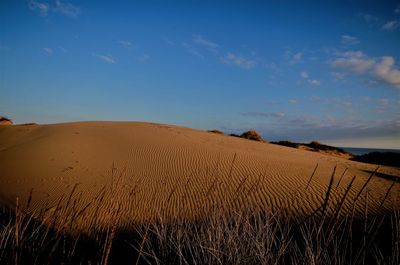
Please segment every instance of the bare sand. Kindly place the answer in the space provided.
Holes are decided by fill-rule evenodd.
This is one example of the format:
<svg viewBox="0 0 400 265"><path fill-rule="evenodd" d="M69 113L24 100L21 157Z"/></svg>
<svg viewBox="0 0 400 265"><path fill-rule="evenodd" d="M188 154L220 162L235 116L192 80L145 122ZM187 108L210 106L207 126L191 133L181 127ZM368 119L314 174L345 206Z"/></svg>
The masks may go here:
<svg viewBox="0 0 400 265"><path fill-rule="evenodd" d="M201 218L217 208L232 212L241 210L256 211L260 210L279 211L292 216L310 214L322 204L335 166L336 170L331 195L328 202L328 211L340 200L352 178L356 176L348 197L354 199L376 166L347 160L343 158L318 153L175 126L138 122L78 122L50 125L17 125L0 127L0 203L14 207L18 196L19 208L29 204L29 212L54 214L63 206L69 208L64 214L72 218L84 229L116 222L124 227L134 223L157 219L184 218ZM399 206L400 183L396 183L387 197L386 192L394 181L383 178L387 176L400 177L399 168L381 167L378 176L372 178L365 190L368 194L368 207L370 212L385 210ZM358 200L357 208L363 209L365 200ZM317 169L307 189L307 184L317 164ZM343 208L350 210L352 203L345 202ZM379 207L386 195L384 206ZM366 197L364 192L359 197Z"/></svg>

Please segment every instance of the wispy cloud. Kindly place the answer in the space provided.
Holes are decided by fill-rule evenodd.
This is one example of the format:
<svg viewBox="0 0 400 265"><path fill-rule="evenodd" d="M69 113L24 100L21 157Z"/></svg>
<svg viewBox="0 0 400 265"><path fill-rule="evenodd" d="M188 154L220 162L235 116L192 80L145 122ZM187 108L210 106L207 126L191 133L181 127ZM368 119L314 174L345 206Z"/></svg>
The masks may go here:
<svg viewBox="0 0 400 265"><path fill-rule="evenodd" d="M388 31L393 31L400 27L400 23L399 20L391 20L393 21L389 21L382 26L382 29Z"/></svg>
<svg viewBox="0 0 400 265"><path fill-rule="evenodd" d="M289 51L288 50L285 54L286 59L288 60L290 65L294 65L299 63L302 62L304 54L302 52L292 53Z"/></svg>
<svg viewBox="0 0 400 265"><path fill-rule="evenodd" d="M243 115L241 116L252 117L256 117L273 118L281 118L285 116L285 113L283 112L244 112L239 114Z"/></svg>
<svg viewBox="0 0 400 265"><path fill-rule="evenodd" d="M298 102L298 100L294 99L290 99L289 98L288 103L293 104L299 103Z"/></svg>
<svg viewBox="0 0 400 265"><path fill-rule="evenodd" d="M344 81L346 77L346 74L342 72L335 72L331 73L332 76L335 81Z"/></svg>
<svg viewBox="0 0 400 265"><path fill-rule="evenodd" d="M359 44L361 42L356 37L348 35L342 35L341 38L341 42L342 44L347 46Z"/></svg>
<svg viewBox="0 0 400 265"><path fill-rule="evenodd" d="M40 15L44 16L48 15L49 11L56 13L66 16L74 18L78 17L80 15L81 11L80 7L74 5L67 1L55 0L54 4L50 4L46 2L42 2L34 0L29 0L28 3L28 7L32 10L39 13Z"/></svg>
<svg viewBox="0 0 400 265"><path fill-rule="evenodd" d="M305 80L310 84L314 86L318 86L322 83L319 80L313 79L310 78L308 73L304 71L303 70L300 74L301 78Z"/></svg>
<svg viewBox="0 0 400 265"><path fill-rule="evenodd" d="M329 104L323 100L318 103L326 105L329 112L323 113L308 114L296 113L286 113L283 115L276 115L269 112L250 112L238 113L242 116L249 117L246 121L248 127L255 128L262 134L271 140L282 140L305 141L331 139L342 139L356 136L361 139L367 137L392 137L392 139L397 139L400 128L400 123L393 117L384 115L382 119L370 119L367 117L359 117L357 113L351 112L352 102L341 99L329 99ZM335 115L332 112L332 107L342 108L342 110L346 115ZM370 109L371 116L376 114L376 109ZM231 131L241 131L230 128ZM249 118L254 117L254 119Z"/></svg>
<svg viewBox="0 0 400 265"><path fill-rule="evenodd" d="M309 96L305 98L313 102L317 102L321 100L322 99L318 96Z"/></svg>
<svg viewBox="0 0 400 265"><path fill-rule="evenodd" d="M234 65L244 69L250 69L255 67L256 65L256 61L250 58L232 53L229 52L223 57L221 59L222 62L228 65Z"/></svg>
<svg viewBox="0 0 400 265"><path fill-rule="evenodd" d="M48 4L44 2L39 2L34 0L30 0L29 2L28 0L28 7L32 10L38 12L39 14L44 16L48 14L50 8Z"/></svg>
<svg viewBox="0 0 400 265"><path fill-rule="evenodd" d="M50 55L53 54L53 49L45 47L44 49L43 47L44 52L45 52Z"/></svg>
<svg viewBox="0 0 400 265"><path fill-rule="evenodd" d="M113 64L117 62L116 61L114 57L110 55L94 54L93 55L93 56L107 63Z"/></svg>
<svg viewBox="0 0 400 265"><path fill-rule="evenodd" d="M304 79L308 79L309 77L308 73L304 71L300 73L300 76Z"/></svg>
<svg viewBox="0 0 400 265"><path fill-rule="evenodd" d="M56 12L64 15L70 17L76 18L81 12L80 7L76 6L72 4L67 1L56 0L55 3L55 7L53 8L54 12Z"/></svg>
<svg viewBox="0 0 400 265"><path fill-rule="evenodd" d="M128 48L132 47L132 43L129 41L125 40L122 40L118 41L118 43L119 44L123 47Z"/></svg>
<svg viewBox="0 0 400 265"><path fill-rule="evenodd" d="M319 80L313 79L309 79L307 80L311 85L315 86L319 86L321 83L321 81Z"/></svg>
<svg viewBox="0 0 400 265"><path fill-rule="evenodd" d="M186 42L182 43L182 45L187 52L193 55L195 55L195 56L203 59L204 57L205 56L201 53L200 53L198 49L197 49L192 45Z"/></svg>
<svg viewBox="0 0 400 265"><path fill-rule="evenodd" d="M215 50L220 47L219 46L218 44L205 38L201 35L197 34L193 34L192 36L192 40L195 44L203 46L211 50Z"/></svg>

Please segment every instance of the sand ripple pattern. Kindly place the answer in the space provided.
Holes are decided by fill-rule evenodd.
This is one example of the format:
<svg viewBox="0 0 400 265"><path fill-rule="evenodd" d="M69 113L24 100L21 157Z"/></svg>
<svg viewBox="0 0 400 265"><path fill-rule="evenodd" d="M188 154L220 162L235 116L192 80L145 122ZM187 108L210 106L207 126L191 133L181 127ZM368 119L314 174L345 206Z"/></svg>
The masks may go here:
<svg viewBox="0 0 400 265"><path fill-rule="evenodd" d="M327 211L334 211L334 207L339 203L353 177L356 177L343 204L343 212L353 211L351 200L357 198L355 213L364 206L367 193L370 211L379 211L399 206L399 184L375 176L364 186L375 166L363 164L321 154L226 136L175 126L134 122L82 122L61 124L34 126L8 126L0 129L0 197L3 203L12 205L17 196L21 202L30 200L28 211L34 212L43 219L62 215L63 225L77 225L83 229L98 229L116 222L126 227L134 223L159 219L167 221L176 218L199 218L213 211L270 211L293 215L308 215L317 210L323 203L332 174L335 168L331 195L327 205ZM398 175L399 169L390 169ZM310 178L317 164L315 174Z"/></svg>

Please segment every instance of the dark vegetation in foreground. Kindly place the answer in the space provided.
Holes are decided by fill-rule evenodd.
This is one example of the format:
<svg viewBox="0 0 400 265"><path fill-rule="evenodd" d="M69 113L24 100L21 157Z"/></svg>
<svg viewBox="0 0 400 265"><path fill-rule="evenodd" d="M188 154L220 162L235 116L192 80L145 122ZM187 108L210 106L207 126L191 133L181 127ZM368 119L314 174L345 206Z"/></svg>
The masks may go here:
<svg viewBox="0 0 400 265"><path fill-rule="evenodd" d="M353 157L351 160L362 162L389 166L400 167L400 153L390 152L372 152L370 153L358 156Z"/></svg>
<svg viewBox="0 0 400 265"><path fill-rule="evenodd" d="M138 225L131 231L108 231L95 236L75 235L49 228L27 216L19 220L18 227L11 218L2 227L1 235L0 262L4 264L300 264L399 264L400 217L398 212L389 215L381 216L366 216L365 220L351 217L333 219L320 217L297 220L290 220L267 214L238 214L229 216L214 214L201 221L178 220L173 223L164 224L160 222Z"/></svg>
<svg viewBox="0 0 400 265"><path fill-rule="evenodd" d="M369 211L368 184L374 176L373 172L356 196L350 196L354 177L349 183L340 198L334 203L330 199L333 188L334 178L333 174L319 205L311 215L292 218L271 212L226 212L218 208L200 220L176 219L165 223L161 218L157 221L135 225L129 230L118 229L116 222L105 227L98 232L86 233L71 232L71 214L60 217L55 215L45 223L26 213L25 209L29 208L30 200L20 204L17 199L15 209L2 208L0 224L0 264L7 264L300 264L400 264L400 212L395 208L382 208L381 214L375 214ZM379 205L391 204L388 198L396 182L392 183ZM343 205L350 201L354 209L345 211ZM363 209L356 209L356 202L362 201ZM118 215L119 211L115 211L115 221L119 219ZM61 209L58 211L68 213L70 209ZM312 182L313 174L308 182Z"/></svg>

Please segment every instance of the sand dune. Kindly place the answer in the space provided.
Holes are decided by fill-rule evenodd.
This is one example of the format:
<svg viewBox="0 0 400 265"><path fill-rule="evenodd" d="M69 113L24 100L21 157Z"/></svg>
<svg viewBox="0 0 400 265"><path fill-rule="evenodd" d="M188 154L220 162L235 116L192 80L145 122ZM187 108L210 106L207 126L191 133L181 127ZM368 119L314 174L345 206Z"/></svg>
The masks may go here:
<svg viewBox="0 0 400 265"><path fill-rule="evenodd" d="M327 155L180 127L140 122L79 122L50 125L25 125L0 127L0 199L3 204L14 205L17 196L21 207L29 202L30 193L32 197L28 211L54 213L63 206L71 210L63 212L67 217L77 213L79 226L86 229L115 222L115 216L119 216L118 223L126 227L132 223L159 218L200 218L214 209L233 211L245 209L250 211L267 210L280 211L289 215L301 215L311 213L321 205L335 165L336 167L332 193L328 206L332 208L344 192L352 177L356 176L349 197L354 198L376 166L351 161ZM393 181L380 177L374 177L367 186L370 212L376 211ZM399 206L400 184L395 184L381 209ZM400 170L396 168L380 167L379 172L399 178ZM317 169L307 189L305 189L312 173L318 163ZM344 203L344 209L349 209L351 203ZM357 204L361 209L364 204L360 199Z"/></svg>

